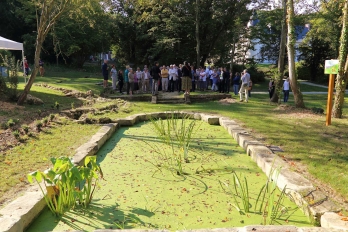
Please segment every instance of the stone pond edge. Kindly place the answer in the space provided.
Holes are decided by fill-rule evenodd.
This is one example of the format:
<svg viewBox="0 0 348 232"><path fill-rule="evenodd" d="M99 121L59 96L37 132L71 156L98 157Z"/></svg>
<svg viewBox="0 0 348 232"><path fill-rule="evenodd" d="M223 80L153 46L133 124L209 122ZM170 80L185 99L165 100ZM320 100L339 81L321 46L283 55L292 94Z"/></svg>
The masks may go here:
<svg viewBox="0 0 348 232"><path fill-rule="evenodd" d="M298 228L294 226L248 226L236 228L189 230L186 231L199 231L203 232L208 231L224 232L231 231L273 231L301 231L305 232L314 231L348 231L348 222L341 220L341 216L336 213L341 209L323 193L315 188L308 179L293 171L290 165L280 157L275 154L261 142L257 140L245 129L232 119L223 116L203 113L180 111L146 113L132 115L125 118L117 119L112 123L103 125L96 134L91 137L89 141L77 148L73 160L75 165L79 165L83 164L85 156L95 155L102 146L117 130L120 126L132 126L137 123L147 121L153 118L160 118L165 119L169 116L182 117L187 117L192 119L201 120L211 125L220 125L227 131L257 164L267 176L275 167L281 167L277 183L278 187L282 189L286 186L288 194L303 211L314 220L321 224L321 227ZM24 231L30 224L40 213L46 205L44 198L38 186L31 186L24 194L10 203L0 210L0 231L13 232ZM101 229L96 231L101 232L114 230L106 230ZM131 230L134 231L150 231L148 230Z"/></svg>

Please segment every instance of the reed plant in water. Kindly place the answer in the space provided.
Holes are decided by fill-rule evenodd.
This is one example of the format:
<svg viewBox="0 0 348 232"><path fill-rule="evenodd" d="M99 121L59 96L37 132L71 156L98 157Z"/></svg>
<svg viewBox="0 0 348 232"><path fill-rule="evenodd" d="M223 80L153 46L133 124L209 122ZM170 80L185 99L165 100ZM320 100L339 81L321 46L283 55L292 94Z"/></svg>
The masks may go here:
<svg viewBox="0 0 348 232"><path fill-rule="evenodd" d="M288 208L284 205L284 201L286 197L290 197L286 193L286 186L282 189L280 193L279 192L277 185L278 178L280 173L281 167L275 168L272 167L269 174L266 182L260 190L256 200L255 207L255 212L262 214L263 218L262 225L272 225L276 223L284 216L283 220L287 220L294 212L298 210L298 207L294 208Z"/></svg>
<svg viewBox="0 0 348 232"><path fill-rule="evenodd" d="M256 199L251 198L250 191L256 191L254 190L250 190L248 184L246 176L243 178L238 176L234 171L232 174L232 181L223 181L219 180L220 185L224 192L232 196L233 202L232 204L240 214L253 213L260 214L263 216L263 220L260 224L267 225L281 224L280 220L286 221L290 218L292 214L298 210L298 207L293 208L289 208L284 205L284 200L288 196L286 192L286 186L282 189L280 193L277 184L278 177L280 173L281 168L273 168L273 165L268 176L266 183L260 189ZM251 211L251 200L255 201L254 211ZM239 203L242 202L242 205Z"/></svg>
<svg viewBox="0 0 348 232"><path fill-rule="evenodd" d="M231 195L232 195L234 203L233 205L241 215L243 215L250 212L250 208L251 206L250 202L249 189L248 183L246 177L245 177L241 180L235 172L233 172L232 175L233 184L232 186L225 182L221 181L219 181L220 185L225 192ZM242 209L239 204L239 198L242 202L244 211ZM227 192L223 186L223 185L229 189Z"/></svg>
<svg viewBox="0 0 348 232"><path fill-rule="evenodd" d="M185 115L180 118L173 113L170 117L165 120L159 119L150 119L159 140L166 145L169 151L170 149L170 154L167 153L163 147L160 148L150 145L161 158L161 164L156 164L157 168L161 168L165 167L172 171L176 172L179 175L185 175L184 168L184 163L189 163L190 161L189 153L190 145L192 141L192 137L195 131L197 125L196 120L190 120L189 116Z"/></svg>

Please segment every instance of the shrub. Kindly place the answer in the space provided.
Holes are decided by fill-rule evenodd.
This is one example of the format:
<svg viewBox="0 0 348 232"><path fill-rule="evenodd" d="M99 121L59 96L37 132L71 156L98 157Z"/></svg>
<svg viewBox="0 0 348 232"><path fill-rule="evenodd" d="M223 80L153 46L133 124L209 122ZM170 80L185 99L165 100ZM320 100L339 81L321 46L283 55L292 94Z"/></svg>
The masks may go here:
<svg viewBox="0 0 348 232"><path fill-rule="evenodd" d="M47 125L49 120L48 117L44 117L46 118L43 118L42 122L45 127Z"/></svg>
<svg viewBox="0 0 348 232"><path fill-rule="evenodd" d="M55 115L54 114L50 114L49 117L50 121L53 121L55 117Z"/></svg>
<svg viewBox="0 0 348 232"><path fill-rule="evenodd" d="M257 63L256 63L251 60L249 60L247 65L233 64L233 73L232 75L233 77L236 72L242 73L244 69L248 69L248 71L253 82L254 83L264 82L265 80L265 74L263 71L259 71L257 68Z"/></svg>
<svg viewBox="0 0 348 232"><path fill-rule="evenodd" d="M43 125L41 121L37 120L35 124L38 131L41 131L41 129Z"/></svg>
<svg viewBox="0 0 348 232"><path fill-rule="evenodd" d="M17 130L16 129L13 133L14 137L18 140L20 137L20 132Z"/></svg>
<svg viewBox="0 0 348 232"><path fill-rule="evenodd" d="M7 126L11 128L16 124L15 120L11 119L10 118L7 122Z"/></svg>
<svg viewBox="0 0 348 232"><path fill-rule="evenodd" d="M297 74L298 79L306 80L310 80L310 71L309 67L306 66L304 62L305 61L300 61L295 64L296 72L296 76Z"/></svg>
<svg viewBox="0 0 348 232"><path fill-rule="evenodd" d="M28 125L24 124L23 123L22 128L26 135L27 134L28 134L30 127Z"/></svg>
<svg viewBox="0 0 348 232"><path fill-rule="evenodd" d="M8 129L8 126L6 122L2 122L0 125L0 128L4 130Z"/></svg>
<svg viewBox="0 0 348 232"><path fill-rule="evenodd" d="M0 93L4 93L6 97L10 100L16 101L18 97L17 96L18 77L18 73L21 68L20 61L16 62L14 57L9 57L8 55L2 56L4 55L0 54L0 60L1 65L7 68L9 72L7 77L3 77L1 72L0 75Z"/></svg>
<svg viewBox="0 0 348 232"><path fill-rule="evenodd" d="M59 110L60 105L56 100L54 107L58 110Z"/></svg>

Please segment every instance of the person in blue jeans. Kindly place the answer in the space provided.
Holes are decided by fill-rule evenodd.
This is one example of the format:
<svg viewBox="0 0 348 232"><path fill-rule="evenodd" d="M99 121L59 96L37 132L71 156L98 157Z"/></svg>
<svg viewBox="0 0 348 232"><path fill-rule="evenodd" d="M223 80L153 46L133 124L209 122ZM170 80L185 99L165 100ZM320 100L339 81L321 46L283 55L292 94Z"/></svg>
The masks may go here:
<svg viewBox="0 0 348 232"><path fill-rule="evenodd" d="M237 72L236 71L235 76L232 81L233 85L233 90L235 95L238 95L239 89L240 77L241 79L240 74L241 73Z"/></svg>

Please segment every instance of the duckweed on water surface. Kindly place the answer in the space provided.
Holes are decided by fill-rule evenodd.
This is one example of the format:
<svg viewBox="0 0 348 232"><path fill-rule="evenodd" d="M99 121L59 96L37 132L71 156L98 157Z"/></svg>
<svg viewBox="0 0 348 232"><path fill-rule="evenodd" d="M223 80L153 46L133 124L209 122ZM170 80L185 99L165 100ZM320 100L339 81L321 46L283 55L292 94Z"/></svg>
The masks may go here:
<svg viewBox="0 0 348 232"><path fill-rule="evenodd" d="M150 122L136 124L132 127L121 127L100 150L97 155L106 180L100 181L100 187L97 191L89 209L77 208L68 212L60 219L56 218L46 209L27 231L45 231L52 230L59 231L72 229L77 230L90 231L95 229L140 228L153 228L173 230L209 228L235 227L250 225L260 225L263 221L263 216L254 212L255 201L261 188L267 180L266 176L235 142L222 127L199 123L193 134L190 149L190 163L184 163L183 170L186 175L178 175L167 169L155 166L158 152L154 148L170 153L168 147L157 138L154 128ZM241 214L236 210L233 197L227 194L221 187L219 181L233 185L233 171L244 179L244 175L248 182L251 207L250 213ZM284 215L275 222L286 225L309 226L308 218L298 209L288 219L288 217L297 206L288 199L283 202L287 206L282 208ZM241 199L238 204L242 205Z"/></svg>

